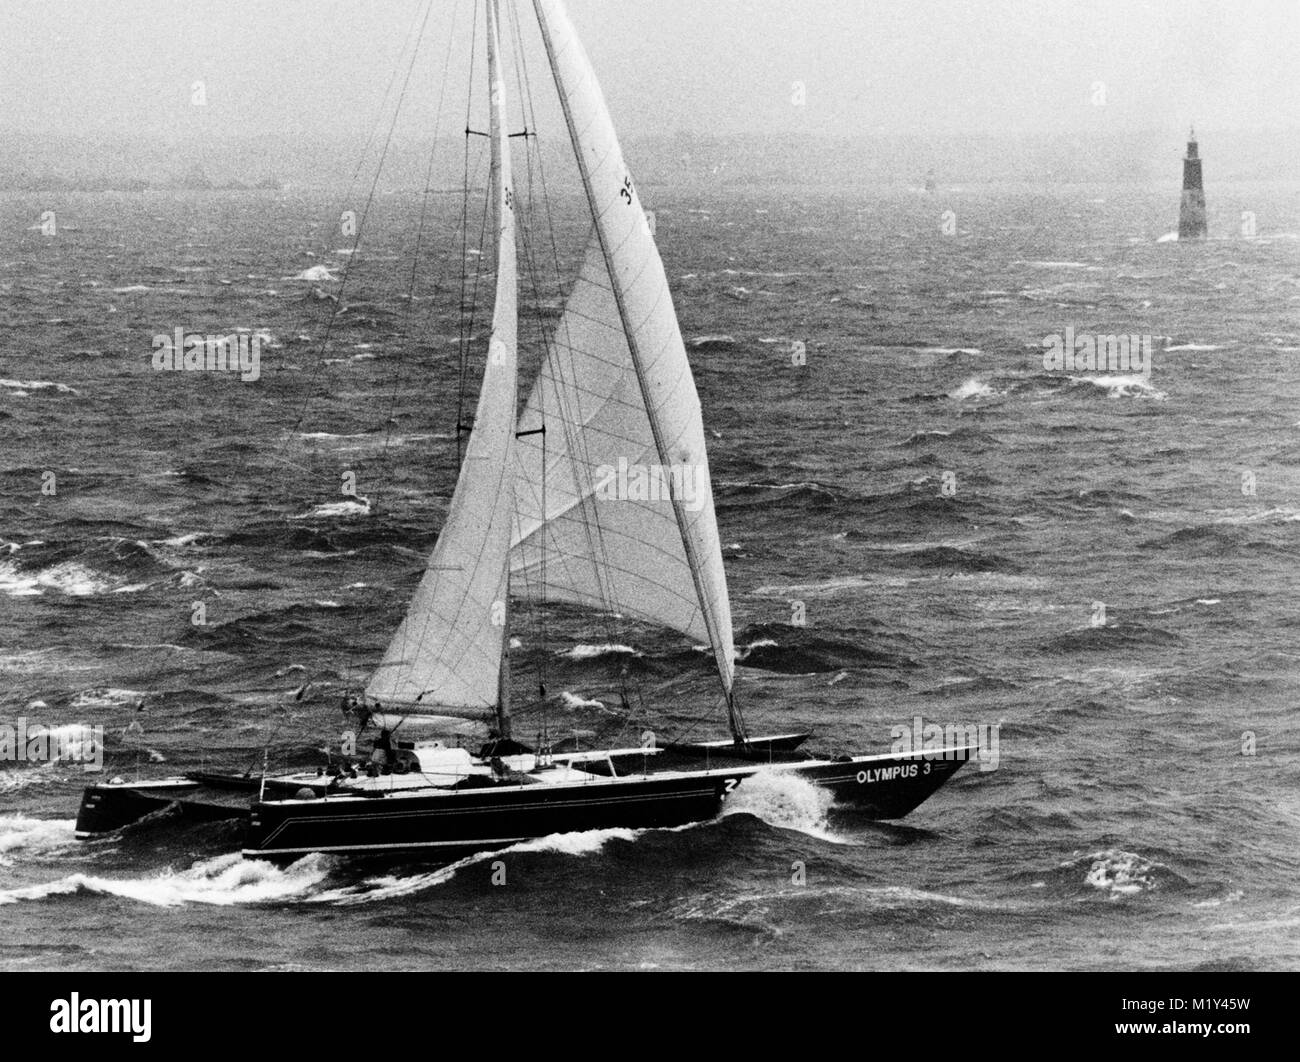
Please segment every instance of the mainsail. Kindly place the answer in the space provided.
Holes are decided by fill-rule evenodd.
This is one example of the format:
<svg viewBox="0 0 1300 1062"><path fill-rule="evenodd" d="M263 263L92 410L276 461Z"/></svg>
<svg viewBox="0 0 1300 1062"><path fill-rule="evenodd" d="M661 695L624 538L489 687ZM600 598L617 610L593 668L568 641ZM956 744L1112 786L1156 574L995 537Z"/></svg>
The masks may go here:
<svg viewBox="0 0 1300 1062"><path fill-rule="evenodd" d="M521 417L520 429L534 430L544 422L548 433L520 438L515 489L520 521L512 558L516 594L600 606L678 630L709 643L726 693L734 733L744 735L733 701L734 650L730 608L709 476L700 406L662 263L589 61L559 0L533 0L596 230L540 374Z"/></svg>
<svg viewBox="0 0 1300 1062"><path fill-rule="evenodd" d="M487 25L493 201L495 206L497 272L494 308L487 360L472 429L447 517L408 612L368 686L366 695L385 704L419 704L454 715L457 709L487 713L497 704L506 630L511 533L515 515L514 456L517 391L516 351L517 301L515 226L510 160L507 141L505 88L500 60L499 20L496 0L489 0Z"/></svg>

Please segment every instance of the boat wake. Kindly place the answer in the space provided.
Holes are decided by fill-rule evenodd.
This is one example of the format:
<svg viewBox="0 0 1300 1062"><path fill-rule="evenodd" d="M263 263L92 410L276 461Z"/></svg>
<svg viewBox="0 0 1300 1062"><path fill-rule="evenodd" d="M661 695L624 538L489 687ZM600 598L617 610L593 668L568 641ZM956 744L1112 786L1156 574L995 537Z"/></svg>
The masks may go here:
<svg viewBox="0 0 1300 1062"><path fill-rule="evenodd" d="M192 903L223 906L272 902L303 894L326 879L332 864L327 856L309 855L284 868L263 860L246 860L236 851L197 862L187 870L176 872L170 869L149 877L116 879L77 873L51 882L0 891L0 905L84 893L119 897L158 907L174 907Z"/></svg>
<svg viewBox="0 0 1300 1062"><path fill-rule="evenodd" d="M9 854L20 851L42 853L59 849L74 842L74 820L53 820L32 818L20 816L0 816L0 867L12 866L13 860Z"/></svg>
<svg viewBox="0 0 1300 1062"><path fill-rule="evenodd" d="M555 853L573 856L584 856L600 852L609 840L635 841L645 831L623 828L611 828L551 835L515 844L506 848L476 853L432 871L408 876L391 875L368 878L357 884L317 893L307 898L309 902L330 903L343 906L378 902L406 896L447 883L460 872L471 867L492 862L508 855L526 853Z"/></svg>
<svg viewBox="0 0 1300 1062"><path fill-rule="evenodd" d="M553 835L471 855L445 866L422 873L375 875L351 884L328 888L329 878L341 867L336 858L314 853L285 866L258 859L246 859L236 851L197 861L186 870L166 869L158 873L136 878L120 878L76 873L45 883L0 890L0 906L79 894L116 897L158 907L175 907L188 905L233 906L295 901L343 905L369 904L407 896L447 883L463 870L508 856L526 853L555 853L578 857L597 853L611 840L634 841L643 831L618 828ZM0 868L13 864L7 853L19 851L51 852L74 844L73 821L31 819L18 816L0 817Z"/></svg>

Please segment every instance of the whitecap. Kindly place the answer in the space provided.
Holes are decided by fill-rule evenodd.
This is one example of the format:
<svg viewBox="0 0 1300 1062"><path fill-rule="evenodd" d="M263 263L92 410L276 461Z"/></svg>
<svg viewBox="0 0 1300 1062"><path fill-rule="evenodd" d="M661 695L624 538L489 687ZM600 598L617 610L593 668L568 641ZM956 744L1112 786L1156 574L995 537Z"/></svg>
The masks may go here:
<svg viewBox="0 0 1300 1062"><path fill-rule="evenodd" d="M989 385L976 378L972 378L965 382L958 388L949 394L950 398L959 401L963 401L969 398L991 397L996 394Z"/></svg>
<svg viewBox="0 0 1300 1062"><path fill-rule="evenodd" d="M752 775L745 778L725 800L722 817L743 813L750 814L777 828L795 830L817 838L841 844L849 842L831 833L828 828L827 814L834 801L830 791L788 771L761 769Z"/></svg>
<svg viewBox="0 0 1300 1062"><path fill-rule="evenodd" d="M34 573L22 572L13 563L0 563L0 594L13 597L39 596L50 590L69 596L90 596L110 592L114 587L97 573L75 562L65 562Z"/></svg>
<svg viewBox="0 0 1300 1062"><path fill-rule="evenodd" d="M306 269L298 274L293 276L282 277L281 280L297 280L317 282L336 282L339 278L333 275L328 267L324 265L317 265Z"/></svg>
<svg viewBox="0 0 1300 1062"><path fill-rule="evenodd" d="M197 862L184 871L176 872L169 868L158 874L139 878L108 878L77 873L52 882L0 891L0 905L79 893L116 896L159 907L174 907L192 903L225 906L282 900L304 894L326 878L329 868L328 858L317 854L309 855L284 868L263 860L245 859L237 852Z"/></svg>
<svg viewBox="0 0 1300 1062"><path fill-rule="evenodd" d="M1111 849L1085 857L1092 862L1084 878L1085 884L1108 894L1114 898L1142 893L1155 887L1154 872L1158 865L1137 854L1116 849ZM1065 866L1074 865L1066 862Z"/></svg>
<svg viewBox="0 0 1300 1062"><path fill-rule="evenodd" d="M71 701L69 707L77 711L95 708L118 707L136 704L147 695L143 691L129 689L108 687L100 687L81 691Z"/></svg>
<svg viewBox="0 0 1300 1062"><path fill-rule="evenodd" d="M646 831L626 828L609 828L556 834L520 842L504 848L476 853L433 871L403 877L388 875L370 878L356 885L319 892L307 898L308 902L337 904L345 906L376 902L409 895L447 882L462 870L512 854L531 853L555 853L577 857L599 853L610 840L634 841Z"/></svg>
<svg viewBox="0 0 1300 1062"><path fill-rule="evenodd" d="M1080 269L1090 271L1099 271L1101 267L1087 263L1071 261L1046 261L1036 260L1034 261L1019 261L1013 264L1022 264L1040 268L1061 269Z"/></svg>
<svg viewBox="0 0 1300 1062"><path fill-rule="evenodd" d="M793 597L827 595L847 590L857 590L875 585L872 580L861 576L844 576L814 583L760 586L753 593L760 596Z"/></svg>
<svg viewBox="0 0 1300 1062"><path fill-rule="evenodd" d="M1139 375L1106 375L1070 377L1074 382L1090 384L1109 393L1111 398L1130 397L1147 397L1157 401L1166 399L1167 395L1153 387L1148 380Z"/></svg>
<svg viewBox="0 0 1300 1062"><path fill-rule="evenodd" d="M78 391L71 387L61 383L37 380L26 381L13 379L0 379L0 386L24 394L31 391L52 389L58 393L78 395Z"/></svg>
<svg viewBox="0 0 1300 1062"><path fill-rule="evenodd" d="M192 532L165 539L157 540L158 544L179 548L194 544L206 538L211 537L209 533L201 532Z"/></svg>
<svg viewBox="0 0 1300 1062"><path fill-rule="evenodd" d="M585 699L568 691L561 692L561 700L564 706L569 709L592 708L602 710L606 710L604 703L598 700L590 699Z"/></svg>
<svg viewBox="0 0 1300 1062"><path fill-rule="evenodd" d="M344 518L362 517L370 515L371 507L368 498L361 497L354 501L348 501L325 503L318 505L308 512L300 514L292 519L331 518L339 517Z"/></svg>
<svg viewBox="0 0 1300 1062"><path fill-rule="evenodd" d="M75 820L38 819L20 815L0 816L0 865L12 865L12 853L21 851L30 852L48 852L65 847L75 842L74 828Z"/></svg>
<svg viewBox="0 0 1300 1062"><path fill-rule="evenodd" d="M641 655L637 650L627 645L614 643L606 643L602 644L580 644L569 649L558 651L556 654L577 660L589 659L605 655L616 654L627 654L637 656Z"/></svg>

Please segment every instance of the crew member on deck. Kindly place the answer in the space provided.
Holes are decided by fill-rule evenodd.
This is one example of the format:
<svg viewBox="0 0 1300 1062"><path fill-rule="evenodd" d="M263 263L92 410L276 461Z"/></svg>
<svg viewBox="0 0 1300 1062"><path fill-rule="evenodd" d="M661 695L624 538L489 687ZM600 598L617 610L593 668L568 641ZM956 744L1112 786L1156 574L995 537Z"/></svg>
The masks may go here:
<svg viewBox="0 0 1300 1062"><path fill-rule="evenodd" d="M389 773L395 766L396 760L390 733L387 729L382 729L378 737L375 741L372 753L372 762L378 764L385 773Z"/></svg>

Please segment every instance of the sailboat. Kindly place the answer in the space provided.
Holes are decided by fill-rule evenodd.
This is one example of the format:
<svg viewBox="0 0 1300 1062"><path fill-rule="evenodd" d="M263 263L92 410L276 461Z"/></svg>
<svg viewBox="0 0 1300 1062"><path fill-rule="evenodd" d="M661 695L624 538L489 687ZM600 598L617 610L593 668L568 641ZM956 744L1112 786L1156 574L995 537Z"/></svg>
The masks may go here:
<svg viewBox="0 0 1300 1062"><path fill-rule="evenodd" d="M560 0L532 0L592 223L590 240L530 393L518 402L516 217L503 70L499 0L485 0L496 277L490 339L476 410L449 511L409 609L355 707L360 719L380 731L370 763L280 775L195 775L143 783L117 780L87 789L77 824L78 837L93 837L171 803L199 819L247 815L246 857L286 859L317 852L453 858L551 834L615 827L671 827L714 818L746 781L762 773L792 776L824 789L871 818L898 819L924 801L972 756L973 747L830 758L802 751L808 733L749 734L735 685L736 652L699 401L660 255L590 63ZM522 743L512 733L509 660L511 600L570 603L674 630L707 646L720 684L717 706L730 734L713 740L657 744L652 733L625 747L580 749L577 741ZM435 740L400 740L423 720L490 720L491 738L476 751ZM659 470L656 491L619 491L617 470L631 466Z"/></svg>

